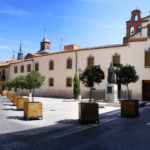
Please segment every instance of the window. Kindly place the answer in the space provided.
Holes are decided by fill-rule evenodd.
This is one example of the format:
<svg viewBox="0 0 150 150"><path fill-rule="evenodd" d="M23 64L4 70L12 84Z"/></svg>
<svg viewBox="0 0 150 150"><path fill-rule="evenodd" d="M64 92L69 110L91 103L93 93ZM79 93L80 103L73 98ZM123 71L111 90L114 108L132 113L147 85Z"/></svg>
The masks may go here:
<svg viewBox="0 0 150 150"><path fill-rule="evenodd" d="M24 71L24 65L21 65L20 72L23 73Z"/></svg>
<svg viewBox="0 0 150 150"><path fill-rule="evenodd" d="M87 66L93 66L94 64L94 57L93 56L89 56L87 60Z"/></svg>
<svg viewBox="0 0 150 150"><path fill-rule="evenodd" d="M130 35L133 35L134 33L134 29L133 25L130 29Z"/></svg>
<svg viewBox="0 0 150 150"><path fill-rule="evenodd" d="M14 73L18 73L18 67L16 65L14 68Z"/></svg>
<svg viewBox="0 0 150 150"><path fill-rule="evenodd" d="M39 63L35 63L35 71L39 71Z"/></svg>
<svg viewBox="0 0 150 150"><path fill-rule="evenodd" d="M147 28L148 32L147 30L147 36L150 37L150 23Z"/></svg>
<svg viewBox="0 0 150 150"><path fill-rule="evenodd" d="M150 51L145 51L145 67L150 67Z"/></svg>
<svg viewBox="0 0 150 150"><path fill-rule="evenodd" d="M31 72L31 64L28 64L27 67L27 72Z"/></svg>
<svg viewBox="0 0 150 150"><path fill-rule="evenodd" d="M142 31L142 27L140 25L138 28L138 32L141 32Z"/></svg>
<svg viewBox="0 0 150 150"><path fill-rule="evenodd" d="M55 79L51 78L49 80L49 86L52 87L54 86L54 80Z"/></svg>
<svg viewBox="0 0 150 150"><path fill-rule="evenodd" d="M138 21L138 17L139 19L138 15L135 15L134 20L137 21Z"/></svg>
<svg viewBox="0 0 150 150"><path fill-rule="evenodd" d="M72 69L72 60L73 59L69 58L67 60L67 67L66 65L67 69Z"/></svg>
<svg viewBox="0 0 150 150"><path fill-rule="evenodd" d="M72 87L72 79L73 78L69 77L66 79L66 86L68 87Z"/></svg>
<svg viewBox="0 0 150 150"><path fill-rule="evenodd" d="M114 66L115 65L119 65L120 63L120 55L119 54L115 54L115 56L114 54L112 59L114 59L112 61Z"/></svg>
<svg viewBox="0 0 150 150"><path fill-rule="evenodd" d="M54 62L51 60L49 63L49 70L54 70Z"/></svg>

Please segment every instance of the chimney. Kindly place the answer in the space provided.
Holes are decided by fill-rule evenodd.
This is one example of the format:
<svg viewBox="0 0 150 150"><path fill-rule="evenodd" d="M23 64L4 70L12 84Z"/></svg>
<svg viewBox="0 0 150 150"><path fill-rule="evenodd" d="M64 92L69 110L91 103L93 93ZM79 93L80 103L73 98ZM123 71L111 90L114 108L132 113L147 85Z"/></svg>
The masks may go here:
<svg viewBox="0 0 150 150"><path fill-rule="evenodd" d="M71 44L69 45L65 45L64 47L64 51L71 51L80 49L80 46L75 44Z"/></svg>

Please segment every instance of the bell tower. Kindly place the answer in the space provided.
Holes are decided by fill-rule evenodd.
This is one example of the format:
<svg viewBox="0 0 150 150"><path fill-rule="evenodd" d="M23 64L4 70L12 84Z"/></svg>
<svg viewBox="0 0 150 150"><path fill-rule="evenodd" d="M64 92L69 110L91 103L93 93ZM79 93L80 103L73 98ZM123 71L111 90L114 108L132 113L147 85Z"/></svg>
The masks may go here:
<svg viewBox="0 0 150 150"><path fill-rule="evenodd" d="M131 13L131 17L129 21L127 21L127 31L126 35L127 33L126 37L129 37L135 35L137 33L141 32L141 26L142 20L141 15L141 11L137 9L133 10Z"/></svg>

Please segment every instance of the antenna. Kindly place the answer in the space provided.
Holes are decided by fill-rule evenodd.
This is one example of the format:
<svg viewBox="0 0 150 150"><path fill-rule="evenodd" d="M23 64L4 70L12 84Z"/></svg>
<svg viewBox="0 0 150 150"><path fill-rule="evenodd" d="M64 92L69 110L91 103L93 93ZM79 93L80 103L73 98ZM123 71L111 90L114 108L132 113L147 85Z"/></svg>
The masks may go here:
<svg viewBox="0 0 150 150"><path fill-rule="evenodd" d="M13 49L12 54L12 59L15 59L15 51Z"/></svg>
<svg viewBox="0 0 150 150"><path fill-rule="evenodd" d="M20 45L19 50L20 53L22 53L22 46L21 39L19 45Z"/></svg>
<svg viewBox="0 0 150 150"><path fill-rule="evenodd" d="M43 37L47 37L47 29L46 26L43 30L44 32L43 33Z"/></svg>
<svg viewBox="0 0 150 150"><path fill-rule="evenodd" d="M59 50L62 50L63 48L63 38L61 36L60 41Z"/></svg>
<svg viewBox="0 0 150 150"><path fill-rule="evenodd" d="M137 11L139 9L137 5L136 8Z"/></svg>

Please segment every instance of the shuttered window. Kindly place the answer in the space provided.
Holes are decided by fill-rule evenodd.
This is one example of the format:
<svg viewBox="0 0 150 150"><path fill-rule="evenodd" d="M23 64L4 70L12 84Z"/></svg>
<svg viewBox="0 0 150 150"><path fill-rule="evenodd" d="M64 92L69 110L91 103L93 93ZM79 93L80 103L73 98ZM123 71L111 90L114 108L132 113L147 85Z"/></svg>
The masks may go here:
<svg viewBox="0 0 150 150"><path fill-rule="evenodd" d="M150 23L147 27L147 36L150 37Z"/></svg>
<svg viewBox="0 0 150 150"><path fill-rule="evenodd" d="M70 77L69 76L66 80L66 87L72 87L72 78Z"/></svg>
<svg viewBox="0 0 150 150"><path fill-rule="evenodd" d="M31 64L28 64L27 67L27 72L31 72Z"/></svg>
<svg viewBox="0 0 150 150"><path fill-rule="evenodd" d="M112 59L114 59L112 61L114 66L117 65L121 64L120 63L120 55L119 54L115 54L115 56L114 54Z"/></svg>
<svg viewBox="0 0 150 150"><path fill-rule="evenodd" d="M51 60L49 63L49 70L54 70L54 61Z"/></svg>
<svg viewBox="0 0 150 150"><path fill-rule="evenodd" d="M67 59L66 68L68 69L72 69L72 59L70 58Z"/></svg>
<svg viewBox="0 0 150 150"><path fill-rule="evenodd" d="M14 73L18 73L18 67L16 65L14 68Z"/></svg>
<svg viewBox="0 0 150 150"><path fill-rule="evenodd" d="M24 67L25 66L21 65L20 72L23 73L24 73Z"/></svg>
<svg viewBox="0 0 150 150"><path fill-rule="evenodd" d="M54 86L54 79L53 78L49 78L49 86L52 87Z"/></svg>
<svg viewBox="0 0 150 150"><path fill-rule="evenodd" d="M146 51L145 54L145 67L150 67L150 51Z"/></svg>
<svg viewBox="0 0 150 150"><path fill-rule="evenodd" d="M35 63L35 71L39 71L39 63Z"/></svg>
<svg viewBox="0 0 150 150"><path fill-rule="evenodd" d="M89 67L90 66L94 66L94 57L93 56L89 56L87 60L87 66Z"/></svg>

